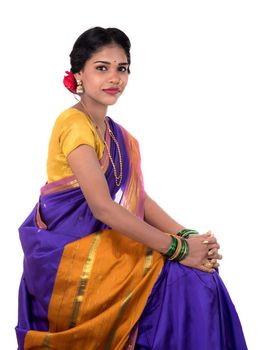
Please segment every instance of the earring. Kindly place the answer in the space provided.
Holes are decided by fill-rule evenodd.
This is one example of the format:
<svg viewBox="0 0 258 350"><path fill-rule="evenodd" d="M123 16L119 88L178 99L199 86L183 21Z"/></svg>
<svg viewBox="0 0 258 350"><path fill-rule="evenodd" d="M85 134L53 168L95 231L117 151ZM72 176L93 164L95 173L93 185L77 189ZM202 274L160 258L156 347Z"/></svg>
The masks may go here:
<svg viewBox="0 0 258 350"><path fill-rule="evenodd" d="M76 79L77 86L76 89L76 94L82 94L84 91L82 80Z"/></svg>

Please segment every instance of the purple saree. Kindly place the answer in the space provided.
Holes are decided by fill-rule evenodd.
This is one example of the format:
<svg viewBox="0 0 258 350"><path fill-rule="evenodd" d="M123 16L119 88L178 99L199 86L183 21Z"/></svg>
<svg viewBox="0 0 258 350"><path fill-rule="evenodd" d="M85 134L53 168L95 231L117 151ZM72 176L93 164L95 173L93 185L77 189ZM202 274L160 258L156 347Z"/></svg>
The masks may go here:
<svg viewBox="0 0 258 350"><path fill-rule="evenodd" d="M19 292L19 316L16 331L19 350L25 349L90 350L154 349L195 350L243 350L247 349L238 316L224 285L217 273L210 274L186 267L178 263L164 262L162 256L141 244L131 240L94 218L75 178L71 177L46 185L42 188L39 202L19 229L21 242L24 253L24 269ZM112 168L105 150L101 163L113 200L129 210L140 218L144 220L144 192L142 176L140 168L140 156L136 140L120 126L109 118L109 124L120 145L123 162L123 180L120 187L116 186ZM107 138L112 156L118 169L119 158L113 143Z"/></svg>

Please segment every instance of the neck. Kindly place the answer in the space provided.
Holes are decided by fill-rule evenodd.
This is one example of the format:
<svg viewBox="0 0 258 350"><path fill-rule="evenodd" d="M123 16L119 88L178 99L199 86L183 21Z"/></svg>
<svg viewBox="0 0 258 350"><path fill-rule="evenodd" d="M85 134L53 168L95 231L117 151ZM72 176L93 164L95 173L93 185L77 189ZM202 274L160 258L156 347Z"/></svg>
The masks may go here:
<svg viewBox="0 0 258 350"><path fill-rule="evenodd" d="M95 103L87 99L81 97L81 102L79 103L86 114L89 114L89 116L93 121L94 123L100 127L104 125L105 123L104 121L106 116L107 110L107 106L100 104Z"/></svg>

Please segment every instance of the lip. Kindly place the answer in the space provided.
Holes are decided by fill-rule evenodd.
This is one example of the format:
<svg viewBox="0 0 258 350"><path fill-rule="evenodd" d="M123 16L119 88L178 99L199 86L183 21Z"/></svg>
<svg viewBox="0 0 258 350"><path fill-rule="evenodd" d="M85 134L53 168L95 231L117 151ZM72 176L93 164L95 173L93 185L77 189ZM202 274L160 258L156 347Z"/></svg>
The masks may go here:
<svg viewBox="0 0 258 350"><path fill-rule="evenodd" d="M120 89L116 88L109 88L107 89L103 89L104 92L110 94L111 95L115 95L121 92Z"/></svg>

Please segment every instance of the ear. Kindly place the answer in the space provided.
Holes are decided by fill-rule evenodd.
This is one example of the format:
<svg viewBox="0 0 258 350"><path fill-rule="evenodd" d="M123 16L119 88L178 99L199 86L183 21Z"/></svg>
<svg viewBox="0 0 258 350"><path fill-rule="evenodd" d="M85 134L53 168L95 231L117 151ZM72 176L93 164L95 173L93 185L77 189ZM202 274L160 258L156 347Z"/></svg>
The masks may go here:
<svg viewBox="0 0 258 350"><path fill-rule="evenodd" d="M75 79L77 80L81 80L81 71L79 72L74 74Z"/></svg>

